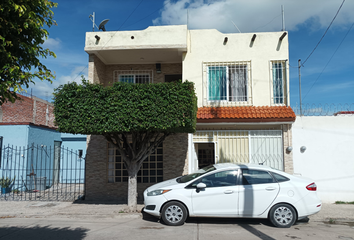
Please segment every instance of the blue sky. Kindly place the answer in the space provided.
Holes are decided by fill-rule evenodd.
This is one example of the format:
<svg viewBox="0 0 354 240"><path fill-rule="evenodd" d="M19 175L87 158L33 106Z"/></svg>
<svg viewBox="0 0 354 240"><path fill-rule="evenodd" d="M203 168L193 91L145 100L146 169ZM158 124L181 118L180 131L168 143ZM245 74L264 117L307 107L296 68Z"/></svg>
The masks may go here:
<svg viewBox="0 0 354 240"><path fill-rule="evenodd" d="M88 55L84 50L86 32L92 31L92 23L88 16L95 12L97 26L103 19L111 19L106 25L107 31L128 30L141 30L153 25L174 25L187 23L187 8L189 15L189 29L210 29L214 28L224 33L238 33L232 22L236 24L241 32L258 32L281 31L281 5L284 5L285 15L285 28L289 32L290 72L290 82L291 106L299 105L299 92L298 59L305 61L319 41L344 0L251 0L247 1L241 0L118 0L83 1L79 0L58 0L58 7L53 9L58 26L52 26L49 30L50 36L44 45L56 53L57 59L49 58L42 61L57 75L52 84L40 81L31 86L33 94L47 100L51 100L53 89L70 81L80 82L81 74L87 77ZM354 104L354 1L346 0L343 5L336 19L318 47L301 69L302 93L303 104Z"/></svg>

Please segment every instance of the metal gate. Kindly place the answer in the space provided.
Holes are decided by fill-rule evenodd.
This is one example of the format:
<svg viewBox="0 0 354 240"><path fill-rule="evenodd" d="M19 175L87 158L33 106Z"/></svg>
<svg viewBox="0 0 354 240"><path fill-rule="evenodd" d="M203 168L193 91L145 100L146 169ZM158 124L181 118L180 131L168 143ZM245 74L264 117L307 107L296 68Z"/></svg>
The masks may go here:
<svg viewBox="0 0 354 240"><path fill-rule="evenodd" d="M199 130L193 136L193 141L196 155L204 150L198 148L197 144L214 143L215 163L220 163L229 162L241 164L248 163L266 165L280 170L284 170L283 143L281 130L206 130Z"/></svg>
<svg viewBox="0 0 354 240"><path fill-rule="evenodd" d="M73 201L84 197L85 191L85 160L82 155L82 151L74 151L54 144L54 148L41 145L33 145L25 147L4 146L0 152L0 186L1 188L0 201L7 200L15 200L19 201L23 200L46 201Z"/></svg>

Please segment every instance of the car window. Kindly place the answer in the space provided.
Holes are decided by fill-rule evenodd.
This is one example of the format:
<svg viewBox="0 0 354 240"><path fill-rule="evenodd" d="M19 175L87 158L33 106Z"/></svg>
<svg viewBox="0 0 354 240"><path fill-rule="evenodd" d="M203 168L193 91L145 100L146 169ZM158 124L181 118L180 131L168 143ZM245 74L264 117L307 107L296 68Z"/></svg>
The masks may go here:
<svg viewBox="0 0 354 240"><path fill-rule="evenodd" d="M201 178L194 182L189 186L187 187L196 187L197 184L201 182L206 184L207 187L218 187L231 186L235 186L237 180L238 170L227 170L229 171L224 171L215 173Z"/></svg>
<svg viewBox="0 0 354 240"><path fill-rule="evenodd" d="M190 181L198 177L207 173L216 169L213 165L211 165L200 169L196 172L188 175L183 176L177 179L177 182L180 183L185 183Z"/></svg>
<svg viewBox="0 0 354 240"><path fill-rule="evenodd" d="M286 177L276 173L272 172L271 173L278 182L283 182L291 180L290 179Z"/></svg>
<svg viewBox="0 0 354 240"><path fill-rule="evenodd" d="M273 178L267 171L257 170L246 169L242 169L242 184L245 185L260 184L269 183L273 183L275 182Z"/></svg>

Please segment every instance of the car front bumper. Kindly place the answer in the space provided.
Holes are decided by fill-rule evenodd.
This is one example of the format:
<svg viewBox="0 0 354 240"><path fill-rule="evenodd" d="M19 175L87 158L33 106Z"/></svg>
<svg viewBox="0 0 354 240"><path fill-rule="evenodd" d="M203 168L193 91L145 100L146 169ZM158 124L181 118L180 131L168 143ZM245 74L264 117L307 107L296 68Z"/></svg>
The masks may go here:
<svg viewBox="0 0 354 240"><path fill-rule="evenodd" d="M144 208L144 212L157 217L160 217L161 215L160 211L163 205L167 200L163 195L153 196L147 196L147 190L145 190L144 193L144 203L145 207Z"/></svg>

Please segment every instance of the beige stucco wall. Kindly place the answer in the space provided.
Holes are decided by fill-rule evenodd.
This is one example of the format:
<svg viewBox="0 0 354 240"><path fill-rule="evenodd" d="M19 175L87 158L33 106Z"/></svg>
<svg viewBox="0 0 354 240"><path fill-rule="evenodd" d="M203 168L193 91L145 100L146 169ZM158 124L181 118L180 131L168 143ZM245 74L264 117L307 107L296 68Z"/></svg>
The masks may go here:
<svg viewBox="0 0 354 240"><path fill-rule="evenodd" d="M185 55L183 63L183 80L194 81L198 98L198 107L203 106L203 98L208 97L203 95L203 62L218 62L241 61L251 61L251 68L252 92L253 106L258 106L271 105L271 91L270 87L271 75L271 69L270 60L288 60L288 38L286 37L280 42L279 38L284 32L279 32L257 33L257 37L252 45L251 40L254 33L246 33L224 34L216 30L188 30L188 51ZM224 37L228 37L228 42L224 44Z"/></svg>

